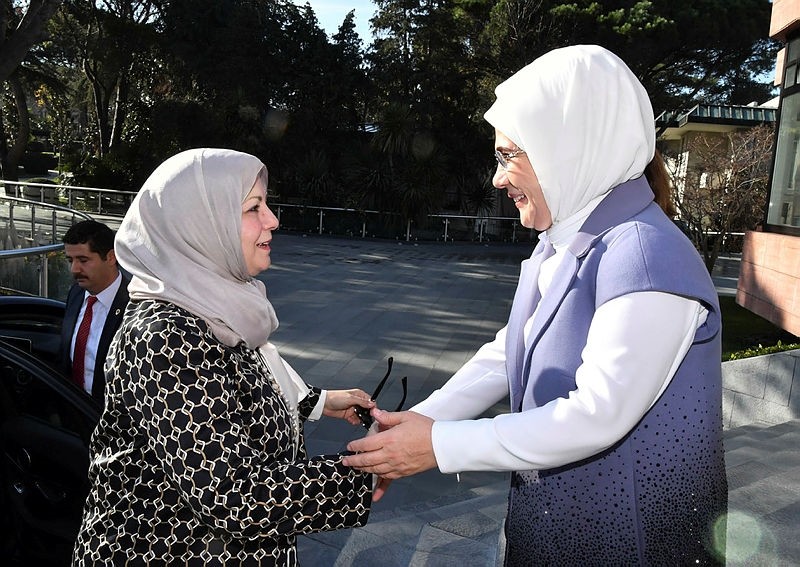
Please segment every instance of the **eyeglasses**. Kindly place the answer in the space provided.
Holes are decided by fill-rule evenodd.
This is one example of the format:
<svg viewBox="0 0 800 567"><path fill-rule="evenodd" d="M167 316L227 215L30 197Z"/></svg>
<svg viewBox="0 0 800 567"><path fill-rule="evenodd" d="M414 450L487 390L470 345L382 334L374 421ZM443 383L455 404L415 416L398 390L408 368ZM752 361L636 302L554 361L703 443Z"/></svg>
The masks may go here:
<svg viewBox="0 0 800 567"><path fill-rule="evenodd" d="M355 411L357 415L366 429L370 428L374 421L371 415L369 409L360 407L354 407ZM388 357L388 368L385 375L378 385L371 398L373 401L377 401L377 399L388 379L391 373L393 362L393 357ZM407 378L405 375L401 380L403 391L402 399L394 411L400 411L406 399L407 393Z"/></svg>
<svg viewBox="0 0 800 567"><path fill-rule="evenodd" d="M508 160L512 159L520 154L524 154L526 150L519 149L509 152L503 152L499 150L495 150L495 157L500 166L505 170L509 169L508 168Z"/></svg>

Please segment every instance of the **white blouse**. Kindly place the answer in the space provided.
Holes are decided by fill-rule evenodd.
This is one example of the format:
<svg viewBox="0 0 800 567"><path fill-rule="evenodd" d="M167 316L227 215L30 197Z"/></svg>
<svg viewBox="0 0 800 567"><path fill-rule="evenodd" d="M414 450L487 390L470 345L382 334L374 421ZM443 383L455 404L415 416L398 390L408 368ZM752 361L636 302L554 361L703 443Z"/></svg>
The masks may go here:
<svg viewBox="0 0 800 567"><path fill-rule="evenodd" d="M586 458L607 448L627 434L651 407L669 384L690 346L696 331L706 321L707 311L698 301L667 293L650 291L627 294L609 301L598 308L592 320L582 355L583 362L576 371L576 389L566 398L559 398L535 409L477 420L473 419L508 395L508 383L505 370L505 327L498 332L494 341L486 344L440 389L411 409L435 420L432 433L433 448L440 471L446 473L465 471L509 471L553 468ZM559 224L560 234L548 234L557 252L541 266L538 286L544 296L552 275L566 251L566 245L594 206L570 219L569 226ZM533 315L524 330L528 346Z"/></svg>

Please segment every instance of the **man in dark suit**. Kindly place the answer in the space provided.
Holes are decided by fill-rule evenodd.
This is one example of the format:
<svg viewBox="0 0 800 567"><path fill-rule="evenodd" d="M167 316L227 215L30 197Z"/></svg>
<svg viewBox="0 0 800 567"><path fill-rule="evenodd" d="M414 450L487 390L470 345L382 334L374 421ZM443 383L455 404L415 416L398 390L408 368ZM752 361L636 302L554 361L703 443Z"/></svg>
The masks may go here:
<svg viewBox="0 0 800 567"><path fill-rule="evenodd" d="M129 298L127 288L130 277L118 268L114 251L114 232L104 224L90 219L73 225L64 235L65 253L76 282L69 290L62 330L61 344L62 364L69 377L102 404L105 384L104 364L111 341L121 322Z"/></svg>

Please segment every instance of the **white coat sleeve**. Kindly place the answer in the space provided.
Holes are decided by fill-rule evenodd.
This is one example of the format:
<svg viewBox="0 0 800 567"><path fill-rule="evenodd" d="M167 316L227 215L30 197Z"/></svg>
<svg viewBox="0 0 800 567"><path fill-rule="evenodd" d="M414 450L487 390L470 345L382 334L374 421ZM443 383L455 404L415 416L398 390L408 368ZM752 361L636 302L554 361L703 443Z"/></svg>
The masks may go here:
<svg viewBox="0 0 800 567"><path fill-rule="evenodd" d="M613 299L597 309L589 330L587 343L582 353L582 363L576 371L576 389L566 398L558 398L539 408L475 421L435 421L432 434L433 448L441 472L531 470L557 467L589 457L612 445L630 431L653 404L668 385L692 343L696 330L706 320L707 310L697 301L662 292L639 292Z"/></svg>
<svg viewBox="0 0 800 567"><path fill-rule="evenodd" d="M425 400L409 409L436 420L457 420L474 418L508 395L508 386L505 367L505 347L506 327L497 332L493 341L482 346L470 360L460 368L442 388L435 391Z"/></svg>

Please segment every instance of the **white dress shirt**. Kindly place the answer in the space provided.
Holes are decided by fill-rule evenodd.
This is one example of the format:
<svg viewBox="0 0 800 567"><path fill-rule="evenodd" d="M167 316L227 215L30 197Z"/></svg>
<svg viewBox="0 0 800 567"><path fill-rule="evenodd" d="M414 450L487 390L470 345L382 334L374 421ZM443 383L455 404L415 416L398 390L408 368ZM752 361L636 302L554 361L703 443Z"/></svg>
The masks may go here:
<svg viewBox="0 0 800 567"><path fill-rule="evenodd" d="M84 388L86 392L91 394L98 346L105 322L115 297L122 281L122 274L118 273L117 278L106 288L96 295L97 299L92 310L92 320L86 346L84 366ZM74 353L76 337L87 306L87 299L91 295L87 290L84 295L84 300L73 331L71 343L70 352Z"/></svg>

